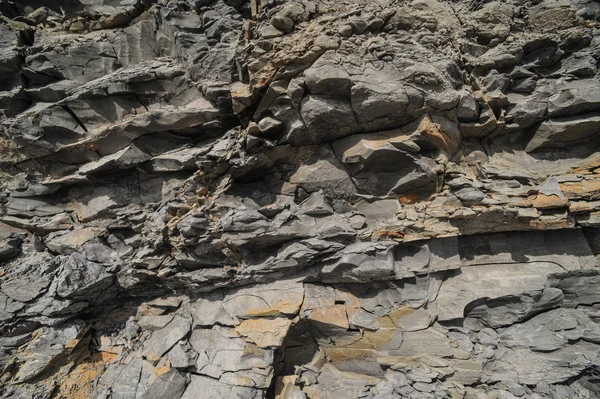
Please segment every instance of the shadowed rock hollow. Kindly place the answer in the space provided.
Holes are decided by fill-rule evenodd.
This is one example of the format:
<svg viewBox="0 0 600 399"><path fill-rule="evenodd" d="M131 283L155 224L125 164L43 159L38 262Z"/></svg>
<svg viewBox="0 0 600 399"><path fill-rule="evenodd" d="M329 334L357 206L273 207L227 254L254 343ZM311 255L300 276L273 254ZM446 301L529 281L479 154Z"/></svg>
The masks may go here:
<svg viewBox="0 0 600 399"><path fill-rule="evenodd" d="M7 398L199 399L498 398L597 398L600 394L600 58L600 4L591 0L480 1L454 0L269 0L108 0L30 1L0 0L0 397Z"/></svg>

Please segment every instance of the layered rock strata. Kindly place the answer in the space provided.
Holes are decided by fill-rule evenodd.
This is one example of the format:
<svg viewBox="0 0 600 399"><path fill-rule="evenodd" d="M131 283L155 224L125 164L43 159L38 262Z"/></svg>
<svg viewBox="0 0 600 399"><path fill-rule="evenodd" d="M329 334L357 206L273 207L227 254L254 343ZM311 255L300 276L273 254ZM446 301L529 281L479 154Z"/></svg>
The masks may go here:
<svg viewBox="0 0 600 399"><path fill-rule="evenodd" d="M127 399L266 398L289 399L318 398L594 398L600 396L600 76L600 6L593 0L478 1L456 0L312 0L73 0L57 2L0 0L0 395L4 398Z"/></svg>

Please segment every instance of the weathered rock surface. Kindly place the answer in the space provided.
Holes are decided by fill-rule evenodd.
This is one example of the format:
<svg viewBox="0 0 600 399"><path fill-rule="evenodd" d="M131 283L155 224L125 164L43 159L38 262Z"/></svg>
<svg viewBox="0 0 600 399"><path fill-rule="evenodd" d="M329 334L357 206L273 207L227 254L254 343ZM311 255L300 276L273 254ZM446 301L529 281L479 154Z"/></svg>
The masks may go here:
<svg viewBox="0 0 600 399"><path fill-rule="evenodd" d="M600 77L600 6L594 0L479 1L457 0L122 0L73 0L58 2L0 0L0 396L4 398L122 399L269 398L283 399L328 398L594 398L600 396Z"/></svg>

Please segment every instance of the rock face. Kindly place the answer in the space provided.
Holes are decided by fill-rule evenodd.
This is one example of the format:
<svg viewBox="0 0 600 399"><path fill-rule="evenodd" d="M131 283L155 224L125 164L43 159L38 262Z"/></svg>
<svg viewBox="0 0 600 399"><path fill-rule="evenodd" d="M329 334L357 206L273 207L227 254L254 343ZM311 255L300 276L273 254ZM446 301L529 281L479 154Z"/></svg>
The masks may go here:
<svg viewBox="0 0 600 399"><path fill-rule="evenodd" d="M73 0L58 2L0 0L0 397L5 398L121 399L270 398L282 399L387 398L600 398L600 101L600 7L595 0L477 1L451 0Z"/></svg>

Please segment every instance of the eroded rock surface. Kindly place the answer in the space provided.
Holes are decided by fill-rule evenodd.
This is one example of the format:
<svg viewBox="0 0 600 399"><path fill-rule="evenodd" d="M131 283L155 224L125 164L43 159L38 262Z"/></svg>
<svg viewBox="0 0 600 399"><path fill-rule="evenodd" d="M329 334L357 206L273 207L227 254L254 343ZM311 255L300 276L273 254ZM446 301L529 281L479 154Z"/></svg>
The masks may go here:
<svg viewBox="0 0 600 399"><path fill-rule="evenodd" d="M4 398L124 399L267 398L285 399L384 398L595 398L600 396L600 78L600 6L593 0L480 1L418 0L85 0L57 2L0 0L0 395Z"/></svg>

